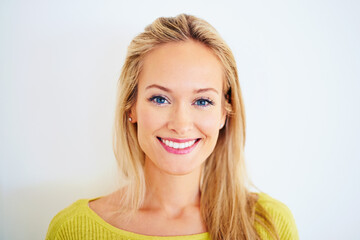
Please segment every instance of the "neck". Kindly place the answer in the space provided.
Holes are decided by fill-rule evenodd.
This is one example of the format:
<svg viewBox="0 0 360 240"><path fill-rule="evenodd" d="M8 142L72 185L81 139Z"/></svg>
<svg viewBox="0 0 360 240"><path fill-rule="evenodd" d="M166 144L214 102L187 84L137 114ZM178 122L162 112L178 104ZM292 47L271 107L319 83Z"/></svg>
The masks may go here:
<svg viewBox="0 0 360 240"><path fill-rule="evenodd" d="M142 209L151 210L162 211L169 215L177 215L189 208L198 207L200 206L200 182L201 168L196 169L190 173L182 175L174 175L165 172L155 166L150 159L146 159L144 168L146 180L146 191L145 200Z"/></svg>

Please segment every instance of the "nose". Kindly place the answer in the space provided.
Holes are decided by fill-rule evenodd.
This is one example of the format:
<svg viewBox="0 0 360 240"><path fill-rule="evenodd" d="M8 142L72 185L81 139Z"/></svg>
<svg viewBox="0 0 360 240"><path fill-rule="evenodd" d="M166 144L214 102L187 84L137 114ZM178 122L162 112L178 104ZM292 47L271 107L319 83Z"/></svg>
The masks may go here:
<svg viewBox="0 0 360 240"><path fill-rule="evenodd" d="M172 108L172 111L170 111L170 115L168 123L168 128L179 136L186 137L188 133L192 130L194 125L193 120L193 115L190 108L185 105L187 104L182 104L178 103L180 104L174 104Z"/></svg>

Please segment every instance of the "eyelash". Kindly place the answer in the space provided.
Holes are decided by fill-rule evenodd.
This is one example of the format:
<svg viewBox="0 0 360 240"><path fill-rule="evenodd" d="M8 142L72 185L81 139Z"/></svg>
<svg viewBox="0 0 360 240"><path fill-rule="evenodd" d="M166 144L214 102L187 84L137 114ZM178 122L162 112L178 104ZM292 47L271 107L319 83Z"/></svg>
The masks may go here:
<svg viewBox="0 0 360 240"><path fill-rule="evenodd" d="M214 102L210 99L205 97L201 97L197 99L196 98L195 102L200 101L205 101L206 103L206 105L198 105L196 106L202 107L206 107L212 105L214 105ZM169 102L166 97L161 96L157 95L151 97L148 99L151 103L152 102L157 105L163 105L164 103L165 102L160 103L156 102L156 99L159 99L164 100L168 102Z"/></svg>

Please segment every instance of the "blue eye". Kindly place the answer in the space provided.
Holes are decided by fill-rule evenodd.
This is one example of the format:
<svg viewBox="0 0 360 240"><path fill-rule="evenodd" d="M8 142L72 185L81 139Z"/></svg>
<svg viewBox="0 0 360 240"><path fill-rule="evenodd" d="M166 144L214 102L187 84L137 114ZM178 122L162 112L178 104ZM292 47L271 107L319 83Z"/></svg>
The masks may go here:
<svg viewBox="0 0 360 240"><path fill-rule="evenodd" d="M149 98L149 101L155 103L157 105L171 104L170 103L166 97L158 96L151 96L153 97ZM201 107L206 107L210 105L214 105L214 102L212 100L204 98L200 98L196 100L195 99L194 105Z"/></svg>
<svg viewBox="0 0 360 240"><path fill-rule="evenodd" d="M166 100L166 98L159 96L154 96L150 98L149 101L153 102L158 105L161 105L169 101Z"/></svg>
<svg viewBox="0 0 360 240"><path fill-rule="evenodd" d="M208 99L200 98L202 99L199 99L195 101L195 105L202 107L205 107L209 105L213 105L213 101L212 101Z"/></svg>

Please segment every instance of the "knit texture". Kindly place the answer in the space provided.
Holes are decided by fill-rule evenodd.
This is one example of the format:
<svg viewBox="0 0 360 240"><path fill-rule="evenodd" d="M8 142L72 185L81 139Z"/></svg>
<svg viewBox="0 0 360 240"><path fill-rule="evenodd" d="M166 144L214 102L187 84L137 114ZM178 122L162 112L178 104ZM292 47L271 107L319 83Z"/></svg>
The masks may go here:
<svg viewBox="0 0 360 240"><path fill-rule="evenodd" d="M96 239L108 240L112 239L117 240L153 240L157 239L162 240L210 240L210 235L206 233L182 236L171 236L165 237L142 235L119 229L106 222L96 214L93 210L89 208L88 204L92 199L82 199L77 201L57 214L50 223L46 237L46 240L65 240ZM259 193L259 198L257 204L260 204L267 211L275 225L281 240L298 240L299 238L294 218L290 210L286 205L264 193ZM267 231L261 226L255 223L255 227L262 240L271 239Z"/></svg>

